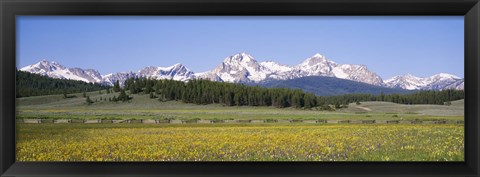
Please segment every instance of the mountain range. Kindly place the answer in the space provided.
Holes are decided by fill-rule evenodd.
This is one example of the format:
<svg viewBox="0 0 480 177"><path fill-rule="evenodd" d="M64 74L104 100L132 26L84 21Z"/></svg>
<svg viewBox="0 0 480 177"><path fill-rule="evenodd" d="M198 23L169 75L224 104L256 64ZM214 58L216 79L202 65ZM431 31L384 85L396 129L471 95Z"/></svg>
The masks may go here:
<svg viewBox="0 0 480 177"><path fill-rule="evenodd" d="M369 70L366 65L340 64L335 62L318 53L307 59L295 66L284 65L273 61L259 62L250 55L246 53L240 53L226 58L212 70L200 73L195 73L182 64L178 63L172 66L166 67L148 66L136 72L121 72L102 75L96 70L90 69L72 68L68 68L54 61L42 60L40 62L21 68L20 70L48 76L54 78L59 78L77 80L108 85L113 85L117 80L122 84L127 78L136 77L145 77L159 79L170 79L182 81L186 81L197 78L208 79L213 81L239 83L269 83L269 85L276 85L271 82L283 82L289 80L313 76L337 78L341 80L346 80L369 84L374 86L412 90L425 90L464 89L464 79L458 77L450 74L444 73L437 74L429 77L418 77L410 74L397 76L384 80L374 72Z"/></svg>

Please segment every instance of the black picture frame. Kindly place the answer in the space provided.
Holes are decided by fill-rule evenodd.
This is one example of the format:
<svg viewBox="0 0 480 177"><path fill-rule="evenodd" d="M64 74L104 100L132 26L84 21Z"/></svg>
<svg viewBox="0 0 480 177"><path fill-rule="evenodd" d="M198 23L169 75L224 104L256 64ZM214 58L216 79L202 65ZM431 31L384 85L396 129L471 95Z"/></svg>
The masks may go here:
<svg viewBox="0 0 480 177"><path fill-rule="evenodd" d="M480 48L480 5L479 0L274 0L104 0L0 0L0 33L1 37L0 50L1 57L0 64L0 158L0 175L5 176L167 176L171 177L204 176L243 176L386 176L456 176L469 177L480 176L480 160L479 132L480 124L478 120L479 98L478 91ZM243 15L393 15L464 15L465 23L465 142L465 162L325 162L69 162L65 163L55 162L15 162L15 68L16 64L15 55L15 19L16 15L232 15L236 16Z"/></svg>

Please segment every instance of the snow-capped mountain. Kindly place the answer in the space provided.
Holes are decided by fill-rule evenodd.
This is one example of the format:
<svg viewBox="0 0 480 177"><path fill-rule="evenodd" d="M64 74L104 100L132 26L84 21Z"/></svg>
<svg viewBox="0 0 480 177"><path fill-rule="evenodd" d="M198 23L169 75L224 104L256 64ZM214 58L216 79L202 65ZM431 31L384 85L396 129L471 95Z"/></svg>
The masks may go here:
<svg viewBox="0 0 480 177"><path fill-rule="evenodd" d="M299 71L300 75L307 76L327 76L356 81L374 85L379 86L384 86L383 79L375 73L367 69L368 68L364 65L340 64L333 61L329 60L324 56L317 53L300 64L296 66L296 71Z"/></svg>
<svg viewBox="0 0 480 177"><path fill-rule="evenodd" d="M223 62L214 69L210 71L206 72L202 75L199 75L200 78L204 78L215 81L232 82L237 83L242 82L240 83L253 82L258 82L267 78L269 71L268 69L258 63L251 55L244 53L240 53L235 55L225 58Z"/></svg>
<svg viewBox="0 0 480 177"><path fill-rule="evenodd" d="M449 74L444 73L440 73L429 77L417 77L410 74L403 75L394 77L385 81L385 83L388 87L397 88L401 88L411 90L433 90L456 89L463 89L464 85L464 80L456 76Z"/></svg>
<svg viewBox="0 0 480 177"><path fill-rule="evenodd" d="M334 74L332 72L334 68L338 66L338 64L332 61L327 59L326 57L318 53L312 56L313 57L308 58L301 63L295 67L295 70L309 74L315 75L332 76L333 78Z"/></svg>
<svg viewBox="0 0 480 177"><path fill-rule="evenodd" d="M88 69L84 70L79 68L67 68L53 61L52 62L45 60L43 60L35 64L30 65L20 69L20 70L25 71L32 73L44 75L54 78L77 80L86 82L97 83L102 82L102 77L98 71L92 69Z"/></svg>
<svg viewBox="0 0 480 177"><path fill-rule="evenodd" d="M245 53L241 53L226 58L222 63L213 70L197 76L201 78L205 78L216 81L235 82L241 82L245 83L252 82L259 82L268 79L273 79L282 80L299 78L309 76L325 76L334 77L356 81L379 86L384 86L382 79L373 72L369 71L366 66L360 65L338 64L333 61L326 59L324 56L317 53L298 65L293 67L270 61L258 63L252 56Z"/></svg>
<svg viewBox="0 0 480 177"><path fill-rule="evenodd" d="M113 86L114 84L117 80L119 81L119 85L123 87L124 81L130 78L133 78L137 76L137 74L132 72L120 72L118 73L114 73L108 74L104 76L103 77L101 84L103 84Z"/></svg>
<svg viewBox="0 0 480 177"><path fill-rule="evenodd" d="M172 66L168 67L147 67L136 72L121 72L108 74L103 76L96 70L90 69L72 68L68 68L59 64L59 63L52 61L43 60L38 63L21 68L20 70L29 72L48 76L54 78L67 79L78 80L91 83L97 83L109 85L112 85L118 80L121 86L123 86L125 80L129 78L138 77L143 77L159 79L170 79L184 81L195 78L194 73L184 66L180 64L176 64Z"/></svg>
<svg viewBox="0 0 480 177"><path fill-rule="evenodd" d="M259 83L264 81L297 79L309 76L324 76L350 80L378 86L407 89L407 90L424 89L442 90L445 89L463 89L464 85L463 79L450 74L442 73L429 77L417 77L409 74L400 76L396 76L385 81L373 71L368 70L365 65L341 64L335 62L318 53L306 59L298 65L290 66L277 63L273 61L259 62L252 56L243 52L226 58L212 70L196 74L180 63L167 67L161 67L151 66L143 68L136 72L121 72L108 74L103 76L97 71L92 69L70 68L65 67L53 61L43 60L35 64L27 66L20 70L43 75L55 78L69 79L101 84L112 85L118 80L122 86L126 79L134 77L142 77L160 79L170 79L182 81L186 81L198 78L208 79L214 81L240 83Z"/></svg>
<svg viewBox="0 0 480 177"><path fill-rule="evenodd" d="M137 76L158 79L170 79L182 81L186 81L195 78L195 74L183 65L179 63L178 63L174 65L169 67L156 67L150 66L140 70L137 72Z"/></svg>
<svg viewBox="0 0 480 177"><path fill-rule="evenodd" d="M264 67L267 71L268 73L272 74L276 74L284 72L287 72L292 70L292 67L285 65L277 63L273 61L266 61L264 62L260 62L259 64Z"/></svg>
<svg viewBox="0 0 480 177"><path fill-rule="evenodd" d="M449 85L445 86L444 89L451 89L460 90L464 90L464 79L460 79L462 80L458 80L454 82Z"/></svg>
<svg viewBox="0 0 480 177"><path fill-rule="evenodd" d="M427 85L424 81L423 78L417 77L410 74L405 74L407 75L396 76L390 79L384 81L386 82L387 86L394 88L401 88L411 90L419 89Z"/></svg>

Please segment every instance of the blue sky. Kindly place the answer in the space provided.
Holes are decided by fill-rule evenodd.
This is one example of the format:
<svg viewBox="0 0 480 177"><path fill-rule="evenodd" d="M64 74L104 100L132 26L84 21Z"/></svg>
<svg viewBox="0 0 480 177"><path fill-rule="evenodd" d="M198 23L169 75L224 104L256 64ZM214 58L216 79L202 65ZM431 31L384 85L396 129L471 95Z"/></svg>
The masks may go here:
<svg viewBox="0 0 480 177"><path fill-rule="evenodd" d="M76 67L97 69L102 74L125 71L136 71L146 66L169 66L179 62L195 72L203 72L214 68L226 57L242 52L250 53L258 62L271 60L292 66L298 64L316 53L324 55L329 59L342 64L363 64L378 74L384 79L407 73L422 77L444 72L464 77L464 27L463 16L424 16L420 17L392 16L377 17L373 16L352 16L254 17L234 17L226 16L222 17L162 16L47 16L17 16L17 64L19 68L35 63L43 59L55 61L68 67Z"/></svg>

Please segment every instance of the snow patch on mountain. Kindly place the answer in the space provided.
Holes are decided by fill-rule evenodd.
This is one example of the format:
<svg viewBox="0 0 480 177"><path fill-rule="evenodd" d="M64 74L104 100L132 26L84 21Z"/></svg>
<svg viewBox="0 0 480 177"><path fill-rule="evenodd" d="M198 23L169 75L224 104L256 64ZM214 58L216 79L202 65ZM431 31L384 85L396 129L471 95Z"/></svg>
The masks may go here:
<svg viewBox="0 0 480 177"><path fill-rule="evenodd" d="M104 76L103 77L101 84L104 84L112 86L118 81L120 86L124 87L123 86L125 81L126 80L130 78L135 78L137 75L135 73L131 72L117 72L119 73L114 73L108 74Z"/></svg>
<svg viewBox="0 0 480 177"><path fill-rule="evenodd" d="M150 66L140 70L137 72L137 76L142 77L157 79L170 79L182 81L186 81L195 78L195 74L183 65L179 63L176 64L168 67L156 67Z"/></svg>
<svg viewBox="0 0 480 177"><path fill-rule="evenodd" d="M362 65L339 64L326 58L326 57L322 55L317 53L311 57L306 59L301 63L289 69L282 72L271 74L269 78L284 80L288 79L292 79L310 76L322 76L333 77L361 82L379 86L384 86L383 80L377 75L373 72L368 70L366 66Z"/></svg>
<svg viewBox="0 0 480 177"><path fill-rule="evenodd" d="M441 73L428 77L417 77L410 74L403 75L392 77L391 79L385 80L385 84L389 87L394 88L401 88L411 90L433 90L456 89L463 89L463 79L457 76L445 73Z"/></svg>
<svg viewBox="0 0 480 177"><path fill-rule="evenodd" d="M207 72L199 77L209 79L215 81L220 81L238 83L254 82L258 82L267 78L268 73L264 66L260 65L252 56L243 52L226 58L225 57L224 61L211 71Z"/></svg>
<svg viewBox="0 0 480 177"><path fill-rule="evenodd" d="M102 77L98 71L91 69L84 70L79 68L67 68L54 61L41 60L41 61L35 64L24 67L19 70L42 75L44 75L53 78L65 79L78 80L91 83L97 83L101 81Z"/></svg>
<svg viewBox="0 0 480 177"><path fill-rule="evenodd" d="M260 62L259 64L265 68L270 74L273 73L277 73L286 72L292 70L292 67L285 65L277 63L273 61L266 61L264 62Z"/></svg>

